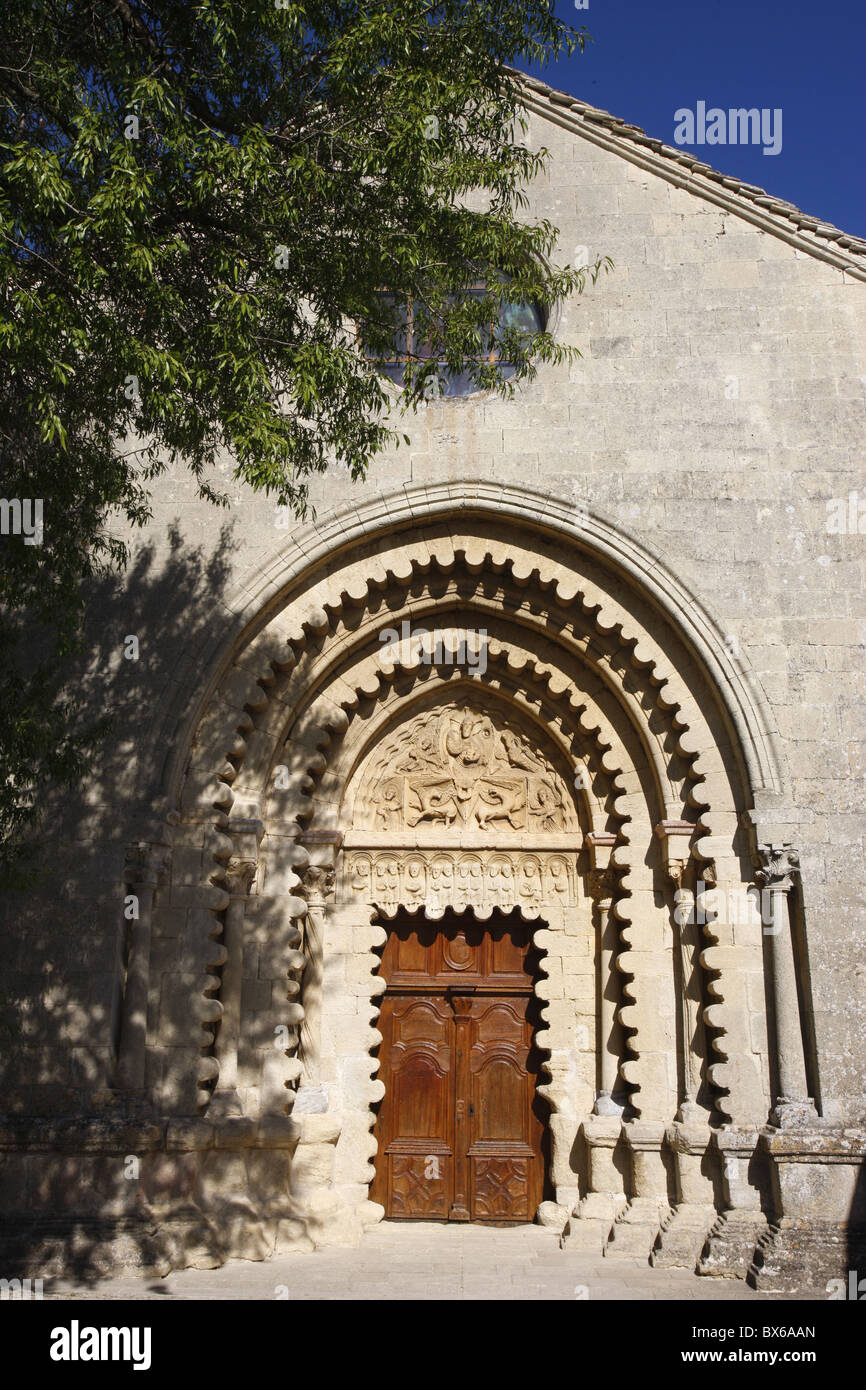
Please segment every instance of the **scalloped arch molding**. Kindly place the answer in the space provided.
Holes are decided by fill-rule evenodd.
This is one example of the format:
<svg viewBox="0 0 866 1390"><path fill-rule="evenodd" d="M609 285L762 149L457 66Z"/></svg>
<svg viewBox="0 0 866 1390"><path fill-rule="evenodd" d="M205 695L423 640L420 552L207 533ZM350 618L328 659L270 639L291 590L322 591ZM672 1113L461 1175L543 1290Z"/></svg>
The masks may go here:
<svg viewBox="0 0 866 1390"><path fill-rule="evenodd" d="M331 512L300 528L269 562L244 575L225 603L230 625L190 662L178 682L179 693L163 716L161 747L172 751L163 769L161 790L170 806L177 798L185 759L199 719L226 666L273 614L291 600L292 591L306 573L323 565L332 566L355 543L406 528L421 520L453 519L455 514L509 521L521 531L556 537L606 561L612 573L644 593L675 626L702 661L732 724L755 799L783 793L783 769L774 717L744 659L733 660L722 633L702 602L670 571L659 554L625 534L599 512L576 515L576 509L531 489L468 480L388 490Z"/></svg>
<svg viewBox="0 0 866 1390"><path fill-rule="evenodd" d="M295 1146L286 1211L314 1244L351 1237L382 1212L366 1200L376 1155L372 1109L380 1099L377 954L397 907L439 918L446 911L520 911L541 953L539 1049L544 1053L557 1218L591 1243L616 1229L619 1252L700 1247L722 1200L744 1211L734 1263L761 1233L761 1183L753 1164L758 1131L778 1093L761 918L741 908L754 879L755 823L785 792L771 712L742 660L733 660L718 624L662 560L599 515L583 513L526 488L454 482L382 493L302 527L268 564L242 580L226 605L228 624L208 649L186 655L174 705L163 712L162 832L150 839L163 853L143 966L131 959L139 1013L129 989L119 1065L167 1116L201 1115L207 1125L290 1126ZM405 624L444 639L427 654L405 643L383 660L383 634ZM612 1150L624 1142L633 1156L625 1183ZM712 1147L730 1127L741 1137L735 1154ZM174 962L159 975L146 960Z"/></svg>

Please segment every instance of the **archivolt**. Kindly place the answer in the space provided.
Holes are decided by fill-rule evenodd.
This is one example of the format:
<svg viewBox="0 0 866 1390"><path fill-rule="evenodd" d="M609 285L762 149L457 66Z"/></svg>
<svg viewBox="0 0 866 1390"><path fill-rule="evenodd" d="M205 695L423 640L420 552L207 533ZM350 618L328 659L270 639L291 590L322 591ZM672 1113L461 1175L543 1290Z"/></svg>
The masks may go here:
<svg viewBox="0 0 866 1390"><path fill-rule="evenodd" d="M624 1003L620 1013L633 1053L622 1072L637 1094L648 1086L645 1070L662 1044L642 1020L640 1045L633 1040L637 1019L634 960L646 947L631 910L637 896L653 902L663 886L656 823L688 820L694 827L690 851L720 877L741 882L748 861L738 822L759 790L779 791L779 780L759 703L704 612L658 562L597 517L575 523L567 508L522 491L471 486L396 494L301 534L289 555L274 563L252 602L261 606L212 685L189 740L186 773L171 772L182 827L210 823L218 834L207 882L201 885L201 910L210 916L210 959L199 957L205 1029L217 1020L219 913L232 823L260 818L267 827L265 888L271 891L275 847L292 844L304 827L338 830L346 782L376 738L418 702L454 682L453 669L382 664L380 633L401 623L486 631L488 666L483 683L539 720L572 769L580 759L590 770L591 786L580 797L582 825L615 834ZM760 1112L763 1101L741 1061L751 1048L742 987L732 992L723 982L730 942L713 930L702 957L714 1002L704 1011L717 1059L708 1072L724 1114L748 1120ZM760 972L760 938L739 948L739 970ZM305 909L292 871L281 887L299 916ZM659 1003L663 1024L674 1003L669 992ZM203 1059L202 1081L214 1078L213 1058ZM274 768L286 768L283 788Z"/></svg>

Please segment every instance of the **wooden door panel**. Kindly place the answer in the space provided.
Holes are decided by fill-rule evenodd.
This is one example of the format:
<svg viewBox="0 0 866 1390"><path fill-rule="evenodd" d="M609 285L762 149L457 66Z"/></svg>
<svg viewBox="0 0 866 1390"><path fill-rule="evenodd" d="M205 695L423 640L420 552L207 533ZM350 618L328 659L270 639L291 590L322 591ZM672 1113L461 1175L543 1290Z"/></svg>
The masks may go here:
<svg viewBox="0 0 866 1390"><path fill-rule="evenodd" d="M453 1184L453 1164L450 1156L403 1153L390 1153L388 1157L390 1185L390 1209L386 1208L387 1214L396 1219L447 1220L451 1205L450 1196Z"/></svg>
<svg viewBox="0 0 866 1390"><path fill-rule="evenodd" d="M537 1057L533 1048L531 983L535 950L524 924L509 921L485 925L463 919L440 926L415 919L395 923L383 953L382 972L388 983L378 1023L383 1036L379 1074L386 1088L376 1125L378 1148L371 1196L394 1219L524 1222L533 1220L543 1193L542 1127L535 1095Z"/></svg>
<svg viewBox="0 0 866 1390"><path fill-rule="evenodd" d="M528 1015L531 1001L526 995L481 998L474 1001L470 1066L471 1088L472 1140L470 1150L470 1212L473 1220L532 1221L541 1196L541 1132L533 1108L535 1079L528 1066L533 1030Z"/></svg>
<svg viewBox="0 0 866 1390"><path fill-rule="evenodd" d="M382 1203L390 1216L419 1219L446 1219L450 1208L453 1185L454 1048L452 1011L443 997L425 996L385 996L378 1025L383 1035L381 1075L386 1091L375 1127L378 1146L376 1178L371 1189L371 1199Z"/></svg>
<svg viewBox="0 0 866 1390"><path fill-rule="evenodd" d="M532 1221L536 1211L532 1206L531 1155L526 1157L492 1157L475 1156L472 1160L471 1211L473 1221Z"/></svg>
<svg viewBox="0 0 866 1390"><path fill-rule="evenodd" d="M526 1073L516 1062L514 1056L486 1056L483 1065L472 1075L473 1109L475 1122L473 1143L499 1141L528 1143L528 1105Z"/></svg>

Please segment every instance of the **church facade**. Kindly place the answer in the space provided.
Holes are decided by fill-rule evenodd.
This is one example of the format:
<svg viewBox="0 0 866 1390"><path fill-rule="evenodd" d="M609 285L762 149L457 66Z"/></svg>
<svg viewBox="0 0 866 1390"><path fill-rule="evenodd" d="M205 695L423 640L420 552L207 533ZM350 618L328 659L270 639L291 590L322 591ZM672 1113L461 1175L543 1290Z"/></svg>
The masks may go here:
<svg viewBox="0 0 866 1390"><path fill-rule="evenodd" d="M561 261L611 256L614 269L560 310L551 330L583 353L573 364L543 368L508 401L481 394L433 399L403 425L410 438L357 485L335 470L315 487L316 519L297 524L236 483L228 525L179 472L161 487L121 591L107 594L86 688L116 719L90 779L49 821L42 878L4 907L6 1045L0 1134L4 1255L32 1271L178 1268L363 1241L367 1226L385 1220L544 1222L571 1248L687 1268L780 1291L821 1291L866 1260L866 954L862 918L864 721L862 447L866 393L866 244L571 98L528 80L529 138L551 156L529 193L532 211L559 226Z"/></svg>

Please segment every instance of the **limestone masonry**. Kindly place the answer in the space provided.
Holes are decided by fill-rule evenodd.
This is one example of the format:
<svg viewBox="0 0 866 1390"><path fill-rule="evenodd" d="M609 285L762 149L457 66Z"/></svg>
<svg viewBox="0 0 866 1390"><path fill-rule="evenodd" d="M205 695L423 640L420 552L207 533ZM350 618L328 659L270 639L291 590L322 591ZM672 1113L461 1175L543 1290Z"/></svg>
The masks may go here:
<svg viewBox="0 0 866 1390"><path fill-rule="evenodd" d="M161 481L123 585L100 596L84 692L116 720L84 786L51 812L41 880L3 905L2 1274L174 1269L358 1241L384 1210L368 1198L376 1164L382 946L399 913L440 926L458 914L483 925L516 913L537 947L547 1190L537 1216L570 1247L803 1293L866 1265L866 955L863 925L864 660L866 244L538 83L526 84L531 143L550 149L546 171L529 190L532 211L560 228L559 260L577 264L610 255L615 269L561 308L551 328L583 354L573 366L545 367L508 402L485 395L431 401L403 424L411 442L377 462L364 485L334 470L314 486L317 519L297 524L224 473L231 513L201 503L182 468ZM139 660L122 658L126 635L138 636Z"/></svg>

